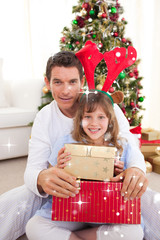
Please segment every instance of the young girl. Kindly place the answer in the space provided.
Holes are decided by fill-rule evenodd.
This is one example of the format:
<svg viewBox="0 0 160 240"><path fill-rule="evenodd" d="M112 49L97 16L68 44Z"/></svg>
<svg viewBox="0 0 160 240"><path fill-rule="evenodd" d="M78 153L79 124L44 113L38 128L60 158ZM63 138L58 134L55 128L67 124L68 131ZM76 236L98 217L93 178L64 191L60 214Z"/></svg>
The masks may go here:
<svg viewBox="0 0 160 240"><path fill-rule="evenodd" d="M80 143L101 146L115 146L120 155L122 161L118 161L115 165L115 174L120 173L124 168L131 167L129 160L132 153L132 151L127 141L120 139L119 136L118 124L114 113L112 97L106 93L99 91L94 91L87 94L83 94L80 99L80 104L74 120L74 126L72 134L71 134L59 139L53 147L49 162L53 166L57 165L57 167L63 168L71 158L69 153L64 153L64 143ZM74 222L68 222L52 221L51 218L52 196L49 196L46 203L42 207L28 223L26 229L26 233L29 240L55 239L64 240L93 239L103 240L108 239L119 239L123 234L123 240L137 239L138 240L143 239L143 231L140 225L132 225L98 224Z"/></svg>
<svg viewBox="0 0 160 240"><path fill-rule="evenodd" d="M120 154L123 148L119 141L119 137L118 136L119 132L118 123L115 115L114 110L112 105L113 101L110 95L107 95L107 93L103 93L96 90L97 91L91 91L87 97L85 94L81 96L80 101L80 105L75 117L73 130L71 135L58 141L58 145L61 143L62 144L74 141L81 143L90 145L103 146L115 146ZM62 155L63 150L59 152L57 159L57 163L57 167L64 168L67 164L67 162L72 158L68 157L67 158L68 154ZM119 160L115 158L115 165L114 174L117 175L123 171L124 166L124 162ZM51 158L53 162L52 154L50 160ZM56 163L55 161L52 165Z"/></svg>

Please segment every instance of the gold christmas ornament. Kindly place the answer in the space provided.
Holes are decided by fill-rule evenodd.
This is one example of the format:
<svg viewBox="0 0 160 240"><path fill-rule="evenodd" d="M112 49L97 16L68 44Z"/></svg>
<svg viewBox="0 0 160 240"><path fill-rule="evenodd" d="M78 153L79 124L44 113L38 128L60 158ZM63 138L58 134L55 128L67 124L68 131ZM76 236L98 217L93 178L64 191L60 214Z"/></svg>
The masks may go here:
<svg viewBox="0 0 160 240"><path fill-rule="evenodd" d="M100 85L104 85L104 83L106 79L106 75L100 75L98 76L97 77L97 83L98 81Z"/></svg>
<svg viewBox="0 0 160 240"><path fill-rule="evenodd" d="M117 22L117 26L123 26L123 23L121 22Z"/></svg>
<svg viewBox="0 0 160 240"><path fill-rule="evenodd" d="M108 25L109 24L109 20L108 19L104 19L103 22L104 24Z"/></svg>
<svg viewBox="0 0 160 240"><path fill-rule="evenodd" d="M99 84L96 86L97 91L98 90L102 90L103 85Z"/></svg>
<svg viewBox="0 0 160 240"><path fill-rule="evenodd" d="M150 162L146 161L145 160L146 170L147 174L148 173L152 172L152 166Z"/></svg>
<svg viewBox="0 0 160 240"><path fill-rule="evenodd" d="M86 16L87 14L87 12L84 8L80 11L81 15L82 16Z"/></svg>
<svg viewBox="0 0 160 240"><path fill-rule="evenodd" d="M99 17L97 18L102 18L102 16L103 12L99 12L97 16Z"/></svg>
<svg viewBox="0 0 160 240"><path fill-rule="evenodd" d="M42 88L42 92L45 94L47 94L49 92L49 88L48 90L47 86L45 86Z"/></svg>
<svg viewBox="0 0 160 240"><path fill-rule="evenodd" d="M160 147L158 147L155 149L155 153L159 155L160 157Z"/></svg>
<svg viewBox="0 0 160 240"><path fill-rule="evenodd" d="M103 25L101 29L102 33L104 33L106 29Z"/></svg>

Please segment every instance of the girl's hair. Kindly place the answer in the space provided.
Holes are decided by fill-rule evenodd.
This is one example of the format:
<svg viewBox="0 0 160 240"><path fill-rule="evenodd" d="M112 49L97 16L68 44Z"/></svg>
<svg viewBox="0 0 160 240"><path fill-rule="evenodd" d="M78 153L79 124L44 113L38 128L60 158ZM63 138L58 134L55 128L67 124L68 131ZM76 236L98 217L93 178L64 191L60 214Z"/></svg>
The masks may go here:
<svg viewBox="0 0 160 240"><path fill-rule="evenodd" d="M108 118L109 119L107 132L110 136L109 143L112 143L118 150L122 151L122 147L121 146L118 142L118 138L119 130L118 124L114 111L111 101L107 95L101 92L96 92L96 94L94 90L94 92L90 92L88 95L84 94L81 97L79 101L79 105L74 121L74 129L72 132L72 136L76 141L87 144L91 144L93 143L89 137L87 136L82 127L82 120L84 115L84 111L86 111L89 113L94 112L97 108L99 106L101 107Z"/></svg>

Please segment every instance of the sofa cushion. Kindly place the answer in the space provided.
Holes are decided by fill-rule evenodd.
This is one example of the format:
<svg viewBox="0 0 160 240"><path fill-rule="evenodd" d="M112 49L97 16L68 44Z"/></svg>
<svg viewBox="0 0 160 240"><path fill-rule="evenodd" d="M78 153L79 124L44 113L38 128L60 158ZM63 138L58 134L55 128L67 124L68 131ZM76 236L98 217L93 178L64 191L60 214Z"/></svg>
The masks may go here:
<svg viewBox="0 0 160 240"><path fill-rule="evenodd" d="M0 108L0 128L4 128L15 127L25 126L27 125L34 120L36 113L34 110L25 109L14 107L10 107L6 108Z"/></svg>
<svg viewBox="0 0 160 240"><path fill-rule="evenodd" d="M9 103L7 102L6 97L4 93L4 88L2 83L0 79L0 108L3 107L9 107Z"/></svg>
<svg viewBox="0 0 160 240"><path fill-rule="evenodd" d="M23 127L2 128L0 130L0 160L15 158L25 156L28 154L28 145L31 134L31 127L25 126L21 126Z"/></svg>

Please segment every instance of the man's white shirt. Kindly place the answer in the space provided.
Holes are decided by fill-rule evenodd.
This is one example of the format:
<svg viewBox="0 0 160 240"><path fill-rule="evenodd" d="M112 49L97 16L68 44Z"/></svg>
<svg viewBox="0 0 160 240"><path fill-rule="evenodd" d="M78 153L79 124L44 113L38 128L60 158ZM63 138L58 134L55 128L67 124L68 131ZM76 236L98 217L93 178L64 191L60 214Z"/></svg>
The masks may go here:
<svg viewBox="0 0 160 240"><path fill-rule="evenodd" d="M48 160L52 151L54 145L58 138L66 135L70 133L73 127L73 119L65 116L60 110L55 100L38 112L34 121L31 134L31 138L29 142L29 151L27 165L25 172L24 178L26 186L32 191L39 196L47 197L49 195L45 194L41 195L37 188L37 179L39 174L42 170L47 169L49 164ZM133 135L129 132L129 124L123 113L119 107L114 103L114 110L118 121L120 132L120 136L127 139L127 140L132 146L132 151L133 153L130 160L130 167L137 167L145 172L146 170L144 158L138 147Z"/></svg>

